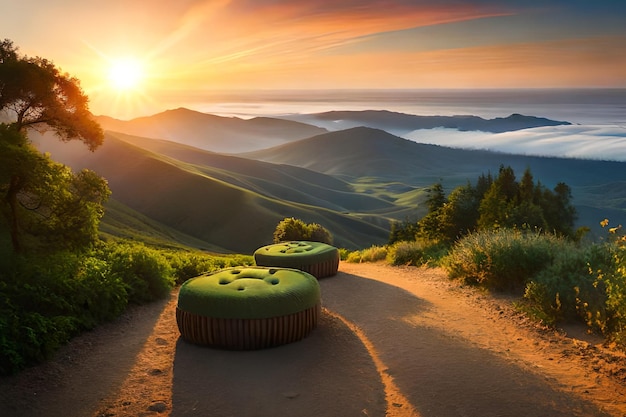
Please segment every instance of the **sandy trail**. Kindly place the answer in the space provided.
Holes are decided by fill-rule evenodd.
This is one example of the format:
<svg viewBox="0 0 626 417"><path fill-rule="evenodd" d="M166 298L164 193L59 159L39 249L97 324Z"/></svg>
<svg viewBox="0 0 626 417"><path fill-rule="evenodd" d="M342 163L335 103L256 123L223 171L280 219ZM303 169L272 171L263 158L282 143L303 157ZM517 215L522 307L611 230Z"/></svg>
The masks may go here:
<svg viewBox="0 0 626 417"><path fill-rule="evenodd" d="M120 320L77 338L49 363L28 370L15 377L0 379L0 416L149 416L153 415L235 417L284 415L293 417L336 416L442 417L451 416L626 416L625 357L618 352L602 348L595 339L582 340L536 327L512 310L509 299L493 297L449 281L442 270L389 266L382 264L341 264L338 275L320 281L324 312L318 328L305 340L273 349L245 352L222 351L191 345L181 340L175 322L176 293L164 302L133 309Z"/></svg>

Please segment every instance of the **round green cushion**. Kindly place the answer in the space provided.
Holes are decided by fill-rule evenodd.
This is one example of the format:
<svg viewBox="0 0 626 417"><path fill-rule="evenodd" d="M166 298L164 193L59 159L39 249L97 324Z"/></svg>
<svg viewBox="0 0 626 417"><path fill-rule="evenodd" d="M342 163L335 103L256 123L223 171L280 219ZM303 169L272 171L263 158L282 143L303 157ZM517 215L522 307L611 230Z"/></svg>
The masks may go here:
<svg viewBox="0 0 626 417"><path fill-rule="evenodd" d="M265 246L256 250L253 255L257 265L299 269L310 273L318 278L325 276L333 275L337 272L339 263L339 250L335 247L321 242L303 241L290 241Z"/></svg>
<svg viewBox="0 0 626 417"><path fill-rule="evenodd" d="M303 271L284 268L250 267L236 267L224 269L210 275L205 275L191 279L182 284L178 298L178 309L202 316L218 318L258 319L293 314L315 306L320 303L320 287L315 277Z"/></svg>

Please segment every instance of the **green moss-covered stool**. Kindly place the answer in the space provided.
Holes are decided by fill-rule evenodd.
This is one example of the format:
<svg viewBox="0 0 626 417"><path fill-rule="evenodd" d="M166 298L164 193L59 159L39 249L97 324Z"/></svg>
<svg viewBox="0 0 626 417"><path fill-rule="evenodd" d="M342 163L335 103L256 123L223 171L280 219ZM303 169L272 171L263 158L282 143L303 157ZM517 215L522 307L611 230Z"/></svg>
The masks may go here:
<svg viewBox="0 0 626 417"><path fill-rule="evenodd" d="M192 343L234 350L246 350L267 348L297 341L307 336L317 325L321 307L320 287L315 277L303 271L285 268L249 267L235 267L224 269L212 274L199 276L183 283L179 291L176 315L179 330L183 338Z"/></svg>
<svg viewBox="0 0 626 417"><path fill-rule="evenodd" d="M297 269L307 272L319 279L320 278L331 276L336 274L338 270L340 256L337 248L327 244L319 242L303 241L291 241L289 242L283 242L262 247L258 249L254 252L255 263L260 266L269 266L290 268Z"/></svg>

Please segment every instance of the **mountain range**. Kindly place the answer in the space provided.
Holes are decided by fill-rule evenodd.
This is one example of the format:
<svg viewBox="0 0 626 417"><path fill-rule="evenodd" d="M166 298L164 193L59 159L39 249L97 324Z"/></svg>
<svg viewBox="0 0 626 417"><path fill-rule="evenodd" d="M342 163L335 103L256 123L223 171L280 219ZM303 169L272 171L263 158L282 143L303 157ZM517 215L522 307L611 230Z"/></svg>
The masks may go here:
<svg viewBox="0 0 626 417"><path fill-rule="evenodd" d="M481 173L497 173L500 165L510 165L520 177L528 166L537 181L550 188L563 181L571 187L582 225L594 227L607 216L612 224L626 220L626 166L619 162L533 157L476 150L465 150L416 143L389 133L377 117L404 119L408 115L373 112L351 112L351 120L362 119L369 125L333 130L299 121L274 118L238 119L204 114L185 109L178 109L139 119L121 121L105 117L98 118L106 132L104 145L93 153L77 142L61 143L48 136L32 135L33 142L43 151L50 152L52 158L76 169L89 168L106 178L113 193L101 226L102 232L113 235L195 247L217 252L249 253L272 241L272 233L279 221L288 216L321 224L333 234L336 246L357 249L387 242L391 220L416 220L425 214L426 189L435 182L441 182L447 191L476 179ZM522 128L520 124L565 123L513 114L510 118L493 119L494 129L503 129L509 119L511 130ZM440 124L441 117L422 116L421 123ZM306 116L334 119L328 113Z"/></svg>

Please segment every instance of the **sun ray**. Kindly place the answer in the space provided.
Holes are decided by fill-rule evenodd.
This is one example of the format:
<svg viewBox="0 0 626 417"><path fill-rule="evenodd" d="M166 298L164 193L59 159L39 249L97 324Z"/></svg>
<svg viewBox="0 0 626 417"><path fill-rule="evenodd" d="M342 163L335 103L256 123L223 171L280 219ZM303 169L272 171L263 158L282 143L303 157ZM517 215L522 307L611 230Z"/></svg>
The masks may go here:
<svg viewBox="0 0 626 417"><path fill-rule="evenodd" d="M109 70L108 79L112 87L118 90L134 90L138 88L143 81L144 71L142 63L138 60L134 58L123 58L112 62Z"/></svg>

